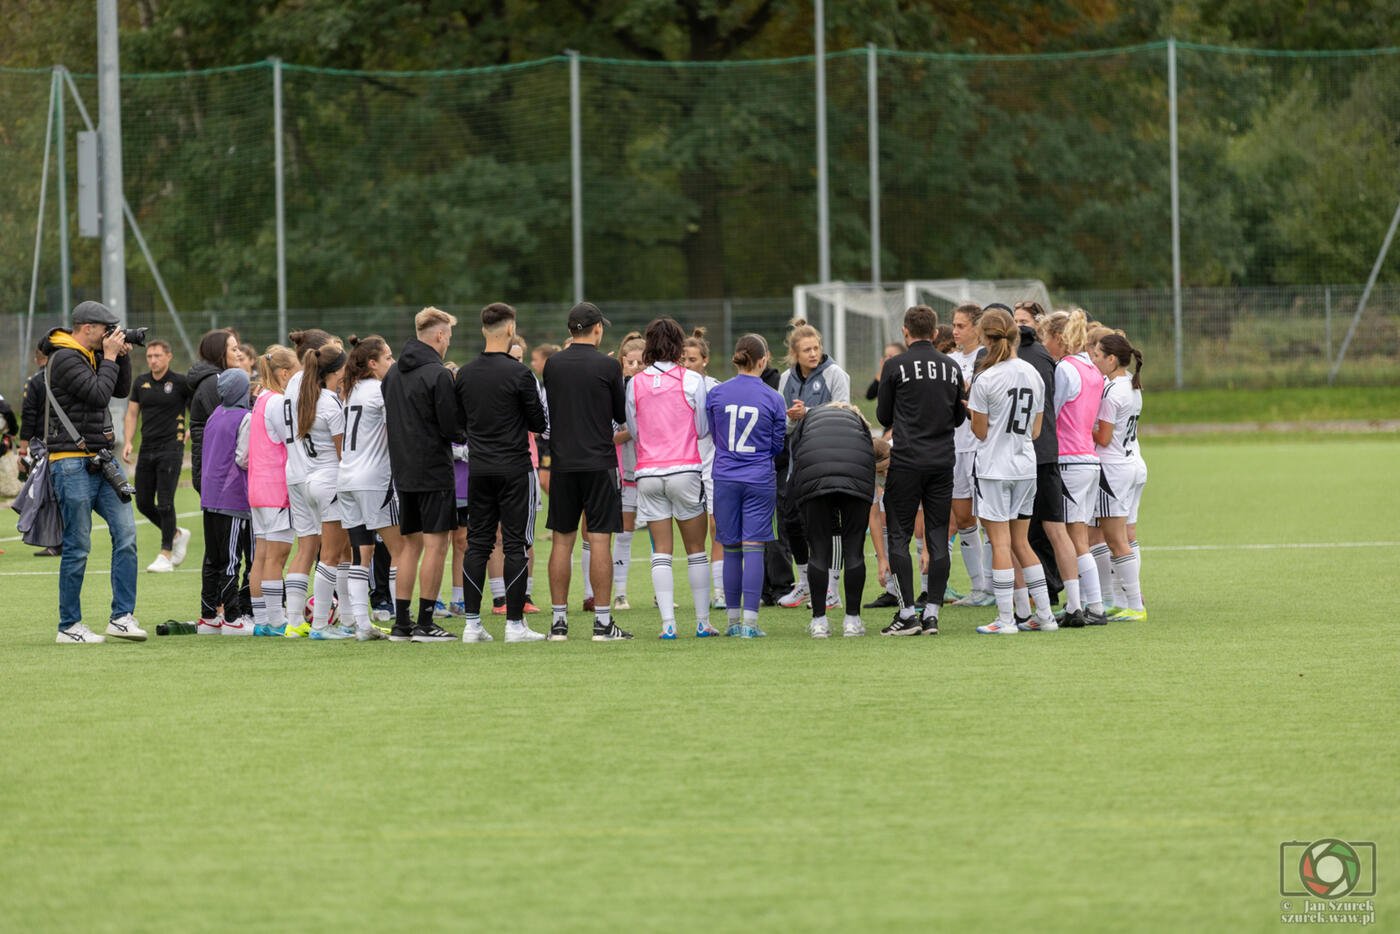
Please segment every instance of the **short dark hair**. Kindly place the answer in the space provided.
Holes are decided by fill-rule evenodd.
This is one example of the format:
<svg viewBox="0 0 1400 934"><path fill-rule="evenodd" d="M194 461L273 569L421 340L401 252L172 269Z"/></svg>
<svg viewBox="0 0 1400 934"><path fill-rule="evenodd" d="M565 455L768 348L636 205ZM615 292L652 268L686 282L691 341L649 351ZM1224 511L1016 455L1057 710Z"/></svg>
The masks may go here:
<svg viewBox="0 0 1400 934"><path fill-rule="evenodd" d="M903 325L912 339L931 339L938 325L938 316L932 308L926 305L916 305L907 309L904 318Z"/></svg>
<svg viewBox="0 0 1400 934"><path fill-rule="evenodd" d="M172 354L172 349L170 343L163 339L152 339L147 341L146 346L148 349L153 348L161 348L167 354Z"/></svg>
<svg viewBox="0 0 1400 934"><path fill-rule="evenodd" d="M516 310L511 306L502 302L494 302L484 307L481 312L481 323L484 328L493 328L506 321L516 320L517 315Z"/></svg>

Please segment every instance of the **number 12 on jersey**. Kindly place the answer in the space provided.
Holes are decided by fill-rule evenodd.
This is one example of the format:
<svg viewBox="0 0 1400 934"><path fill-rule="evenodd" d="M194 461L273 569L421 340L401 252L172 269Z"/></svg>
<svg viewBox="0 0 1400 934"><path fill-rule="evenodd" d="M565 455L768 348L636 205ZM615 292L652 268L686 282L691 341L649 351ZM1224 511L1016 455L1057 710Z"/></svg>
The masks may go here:
<svg viewBox="0 0 1400 934"><path fill-rule="evenodd" d="M758 421L759 411L757 407L745 405L727 404L724 410L728 420L728 447L731 452L749 454L756 453L757 448L748 440ZM740 431L738 424L742 419L745 423ZM736 429L738 432L736 441Z"/></svg>

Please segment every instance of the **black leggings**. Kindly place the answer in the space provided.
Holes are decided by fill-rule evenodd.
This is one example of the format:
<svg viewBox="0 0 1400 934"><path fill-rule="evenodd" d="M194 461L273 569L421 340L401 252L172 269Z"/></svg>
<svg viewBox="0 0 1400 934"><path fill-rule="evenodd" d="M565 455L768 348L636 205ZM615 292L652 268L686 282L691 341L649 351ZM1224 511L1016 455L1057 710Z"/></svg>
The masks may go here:
<svg viewBox="0 0 1400 934"><path fill-rule="evenodd" d="M793 560L799 566L810 564L810 546L809 535L804 518L804 507L799 505L794 498L780 492L779 516Z"/></svg>
<svg viewBox="0 0 1400 934"><path fill-rule="evenodd" d="M161 551L170 551L177 528L175 498L184 455L183 446L154 450L142 449L138 457L134 483L136 507L143 516L161 530Z"/></svg>
<svg viewBox="0 0 1400 934"><path fill-rule="evenodd" d="M848 614L855 615L859 612L866 575L864 547L868 527L870 503L860 497L841 494L830 494L809 499L802 506L810 552L807 565L813 619L826 616L825 594L831 567L844 567L844 597Z"/></svg>
<svg viewBox="0 0 1400 934"><path fill-rule="evenodd" d="M921 470L891 466L887 477L884 500L888 540L888 562L896 581L901 608L914 606L917 592L913 586L914 570L909 549L917 512L922 505L924 512L925 540L929 559L927 600L930 606L940 607L946 590L950 566L947 543L953 479L952 468Z"/></svg>

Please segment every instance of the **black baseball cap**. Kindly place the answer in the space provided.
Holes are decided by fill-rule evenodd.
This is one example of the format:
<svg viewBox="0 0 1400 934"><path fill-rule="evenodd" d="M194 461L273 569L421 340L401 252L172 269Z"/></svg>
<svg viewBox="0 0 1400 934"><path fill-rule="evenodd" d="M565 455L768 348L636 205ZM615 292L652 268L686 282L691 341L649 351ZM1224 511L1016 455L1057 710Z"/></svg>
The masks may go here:
<svg viewBox="0 0 1400 934"><path fill-rule="evenodd" d="M119 319L108 307L99 302L89 300L82 302L75 307L72 316L73 325L94 324L100 324L106 326L114 326L119 324Z"/></svg>
<svg viewBox="0 0 1400 934"><path fill-rule="evenodd" d="M611 322L605 317L597 306L587 301L576 304L571 310L568 317L568 329L574 333L579 333L591 328L596 324L601 323L606 326L611 326Z"/></svg>

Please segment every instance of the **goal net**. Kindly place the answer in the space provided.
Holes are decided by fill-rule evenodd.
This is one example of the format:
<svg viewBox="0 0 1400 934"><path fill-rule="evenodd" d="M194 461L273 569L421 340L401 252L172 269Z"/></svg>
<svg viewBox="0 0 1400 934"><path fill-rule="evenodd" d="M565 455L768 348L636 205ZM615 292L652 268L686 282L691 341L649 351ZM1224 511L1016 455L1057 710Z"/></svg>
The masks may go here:
<svg viewBox="0 0 1400 934"><path fill-rule="evenodd" d="M886 343L902 341L902 320L908 306L927 304L937 312L941 323L950 323L953 308L970 301L984 306L998 301L1012 308L1019 301L1038 301L1047 311L1052 308L1048 291L1043 281L1032 279L982 280L964 279L941 280L912 280L874 284L841 282L795 286L793 293L794 317L802 317L822 331L828 352L852 377L853 394L877 376Z"/></svg>

